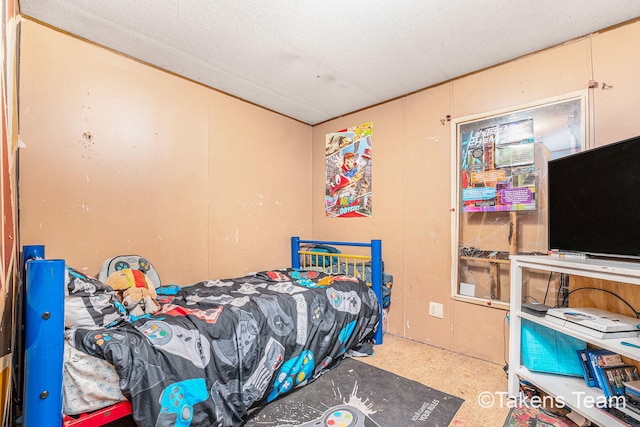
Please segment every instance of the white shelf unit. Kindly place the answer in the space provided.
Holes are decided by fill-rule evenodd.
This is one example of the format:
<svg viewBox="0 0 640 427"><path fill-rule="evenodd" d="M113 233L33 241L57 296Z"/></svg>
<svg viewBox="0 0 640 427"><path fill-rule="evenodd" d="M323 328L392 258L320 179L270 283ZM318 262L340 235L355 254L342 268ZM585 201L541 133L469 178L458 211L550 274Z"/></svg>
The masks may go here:
<svg viewBox="0 0 640 427"><path fill-rule="evenodd" d="M519 393L519 378L526 380L550 395L562 397L564 401L571 409L600 426L626 426L627 424L587 403L604 399L600 389L588 387L583 378L534 372L530 371L521 364L521 320L525 319L551 329L636 360L640 360L640 349L622 345L620 341L629 341L640 344L638 338L614 339L601 340L548 321L543 318L522 311L522 290L523 270L528 269L565 274L640 285L640 262L608 260L569 255L552 255L543 256L517 255L511 257L510 281L511 285L510 302L510 323L508 389L508 395L513 398L517 398Z"/></svg>

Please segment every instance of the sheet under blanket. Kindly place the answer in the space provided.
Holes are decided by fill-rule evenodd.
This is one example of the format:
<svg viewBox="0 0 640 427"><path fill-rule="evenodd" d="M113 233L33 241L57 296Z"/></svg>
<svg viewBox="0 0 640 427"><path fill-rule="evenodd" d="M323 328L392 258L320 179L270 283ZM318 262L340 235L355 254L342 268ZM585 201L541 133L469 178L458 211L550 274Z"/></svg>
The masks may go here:
<svg viewBox="0 0 640 427"><path fill-rule="evenodd" d="M272 401L296 387L306 384L328 369L348 351L370 337L379 320L378 302L373 292L364 282L349 276L333 276L334 282L328 286L318 286L318 280L326 277L325 273L294 270L280 270L271 276L264 272L234 279L207 281L183 288L156 314L102 329L76 329L70 334L77 349L108 360L120 375L120 388L132 402L134 420L140 427L189 426L240 426L250 408Z"/></svg>

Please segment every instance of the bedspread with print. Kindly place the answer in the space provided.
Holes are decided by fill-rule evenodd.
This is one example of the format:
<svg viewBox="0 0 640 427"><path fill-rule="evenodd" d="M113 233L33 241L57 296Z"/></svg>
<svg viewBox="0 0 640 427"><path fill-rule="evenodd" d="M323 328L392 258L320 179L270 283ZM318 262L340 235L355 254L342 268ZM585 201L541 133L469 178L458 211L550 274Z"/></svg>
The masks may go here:
<svg viewBox="0 0 640 427"><path fill-rule="evenodd" d="M181 289L158 313L108 328L96 329L76 329L72 334L72 341L77 348L107 360L114 365L120 377L120 388L132 403L134 419L138 426L160 427L169 426L240 426L251 407L263 405L316 378L324 369L328 369L348 351L370 337L379 319L378 303L373 292L364 282L349 276L328 276L323 273L288 269L261 273L239 278L201 282Z"/></svg>

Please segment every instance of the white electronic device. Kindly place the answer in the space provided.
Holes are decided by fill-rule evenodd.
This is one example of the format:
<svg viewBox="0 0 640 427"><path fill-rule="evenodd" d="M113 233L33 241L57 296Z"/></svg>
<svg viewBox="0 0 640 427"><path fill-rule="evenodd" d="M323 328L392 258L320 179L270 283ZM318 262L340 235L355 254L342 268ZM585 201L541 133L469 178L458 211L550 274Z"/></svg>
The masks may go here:
<svg viewBox="0 0 640 427"><path fill-rule="evenodd" d="M569 329L572 329L600 339L613 338L639 337L640 333L639 325L640 319L622 315L595 308L552 308L547 311L545 319L552 323L559 324Z"/></svg>

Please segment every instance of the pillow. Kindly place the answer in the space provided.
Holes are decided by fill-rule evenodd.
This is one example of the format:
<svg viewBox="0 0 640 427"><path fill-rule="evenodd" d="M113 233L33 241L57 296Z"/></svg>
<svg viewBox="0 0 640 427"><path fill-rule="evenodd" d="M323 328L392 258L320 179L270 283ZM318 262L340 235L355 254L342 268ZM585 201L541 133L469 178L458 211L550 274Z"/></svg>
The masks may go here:
<svg viewBox="0 0 640 427"><path fill-rule="evenodd" d="M69 328L80 327L104 327L123 318L123 316L119 311L114 303L115 299L115 293L109 286L68 266L65 266L65 327Z"/></svg>
<svg viewBox="0 0 640 427"><path fill-rule="evenodd" d="M63 395L63 413L67 415L77 415L103 408L126 400L119 387L119 377L114 367L108 361L90 355L73 347L65 340L64 346Z"/></svg>
<svg viewBox="0 0 640 427"><path fill-rule="evenodd" d="M103 262L98 278L100 281L105 282L110 275L116 271L127 269L138 270L144 273L153 283L155 288L161 287L161 280L156 270L150 262L144 257L137 255L120 255L108 259Z"/></svg>

